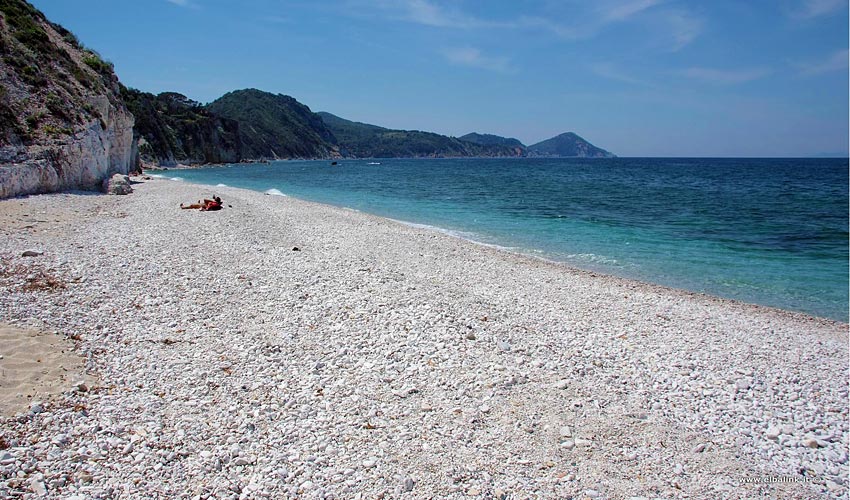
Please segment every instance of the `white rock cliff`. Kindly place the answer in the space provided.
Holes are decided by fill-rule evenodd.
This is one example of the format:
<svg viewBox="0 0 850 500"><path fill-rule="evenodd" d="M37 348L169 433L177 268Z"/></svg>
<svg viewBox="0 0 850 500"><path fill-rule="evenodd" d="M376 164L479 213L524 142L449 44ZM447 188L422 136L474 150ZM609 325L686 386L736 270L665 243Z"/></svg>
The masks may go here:
<svg viewBox="0 0 850 500"><path fill-rule="evenodd" d="M5 148L0 155L0 199L16 196L77 189L86 190L100 189L103 180L116 173L127 174L133 169L136 161L136 146L133 136L134 117L125 109L114 107L105 97L99 104L102 120L93 120L62 144L29 148Z"/></svg>

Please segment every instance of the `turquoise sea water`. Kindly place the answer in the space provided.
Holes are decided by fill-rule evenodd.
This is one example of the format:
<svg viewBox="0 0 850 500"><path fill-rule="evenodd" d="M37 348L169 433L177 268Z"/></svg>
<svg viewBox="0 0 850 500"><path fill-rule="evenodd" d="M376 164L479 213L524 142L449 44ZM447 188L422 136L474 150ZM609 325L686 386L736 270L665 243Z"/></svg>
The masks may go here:
<svg viewBox="0 0 850 500"><path fill-rule="evenodd" d="M261 191L275 190L286 195L351 208L412 223L432 226L471 239L601 272L840 320L848 321L848 164L846 159L686 159L618 158L614 159L413 159L341 160L336 167L325 161L288 161L163 172L167 176L213 186L221 184Z"/></svg>

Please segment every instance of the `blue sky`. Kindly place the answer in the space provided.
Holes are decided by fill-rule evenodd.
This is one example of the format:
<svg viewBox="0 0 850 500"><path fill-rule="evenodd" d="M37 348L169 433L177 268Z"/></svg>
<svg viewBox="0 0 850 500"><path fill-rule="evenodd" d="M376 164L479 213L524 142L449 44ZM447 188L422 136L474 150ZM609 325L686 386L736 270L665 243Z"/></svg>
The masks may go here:
<svg viewBox="0 0 850 500"><path fill-rule="evenodd" d="M569 130L621 156L804 156L848 152L848 4L846 0L723 0L701 1L651 0L516 0L512 1L372 0L287 1L281 0L32 0L50 19L75 32L83 43L114 63L123 84L151 92L175 91L206 103L231 90L251 87L292 96L316 111L328 111L345 118L395 128L427 130L457 136L473 131L516 137L528 145Z"/></svg>

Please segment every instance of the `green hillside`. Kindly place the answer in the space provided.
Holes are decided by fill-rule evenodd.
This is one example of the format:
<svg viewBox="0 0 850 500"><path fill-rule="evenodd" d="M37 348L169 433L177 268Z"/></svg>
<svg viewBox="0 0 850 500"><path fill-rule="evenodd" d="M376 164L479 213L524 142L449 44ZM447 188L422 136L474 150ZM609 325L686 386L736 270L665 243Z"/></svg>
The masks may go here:
<svg viewBox="0 0 850 500"><path fill-rule="evenodd" d="M101 120L109 105L124 110L118 91L118 80L114 73L112 64L102 60L95 52L82 46L73 33L47 19L42 13L23 0L0 0L0 110L0 146L47 146L55 142L62 143L93 120Z"/></svg>
<svg viewBox="0 0 850 500"><path fill-rule="evenodd" d="M491 146L495 145L506 146L512 148L520 148L525 151L526 147L520 140L513 138L507 138L491 134L481 134L473 132L460 137L461 140L487 146Z"/></svg>
<svg viewBox="0 0 850 500"><path fill-rule="evenodd" d="M464 157L487 156L518 156L517 152L511 148L500 145L482 145L430 132L389 129L373 125L347 120L326 112L318 113L337 139L341 153L345 156L360 158L429 157Z"/></svg>
<svg viewBox="0 0 850 500"><path fill-rule="evenodd" d="M238 122L215 115L200 104L178 93L168 92L155 95L133 89L123 88L122 93L125 102L135 117L135 134L139 141L139 150L141 158L147 162L169 164L177 162L186 163L213 163L236 162L241 159L241 147Z"/></svg>
<svg viewBox="0 0 850 500"><path fill-rule="evenodd" d="M238 122L242 157L246 159L303 158L327 158L339 156L334 135L325 124L321 117L293 98L280 94L273 94L254 89L247 89L230 92L208 105L207 110L218 116Z"/></svg>

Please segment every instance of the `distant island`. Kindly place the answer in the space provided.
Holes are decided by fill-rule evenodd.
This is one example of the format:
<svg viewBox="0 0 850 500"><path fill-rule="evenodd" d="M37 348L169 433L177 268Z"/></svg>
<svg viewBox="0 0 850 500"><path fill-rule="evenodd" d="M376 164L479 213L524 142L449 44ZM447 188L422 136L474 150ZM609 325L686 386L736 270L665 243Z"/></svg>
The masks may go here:
<svg viewBox="0 0 850 500"><path fill-rule="evenodd" d="M611 158L616 156L611 153L595 146L573 132L568 132L532 145L528 148L531 155L543 157L573 157L596 158Z"/></svg>
<svg viewBox="0 0 850 500"><path fill-rule="evenodd" d="M138 171L144 166L222 163L280 159L516 157L570 157L599 158L614 157L571 131L527 147L517 139L475 132L457 138L420 130L399 130L353 121L325 112L316 113L292 97L254 89L234 90L205 105L176 92L149 93L123 86L115 74L113 65L82 44L73 33L52 22L25 0L0 1L0 71L4 76L0 96L0 197L77 188L95 189L111 174Z"/></svg>

